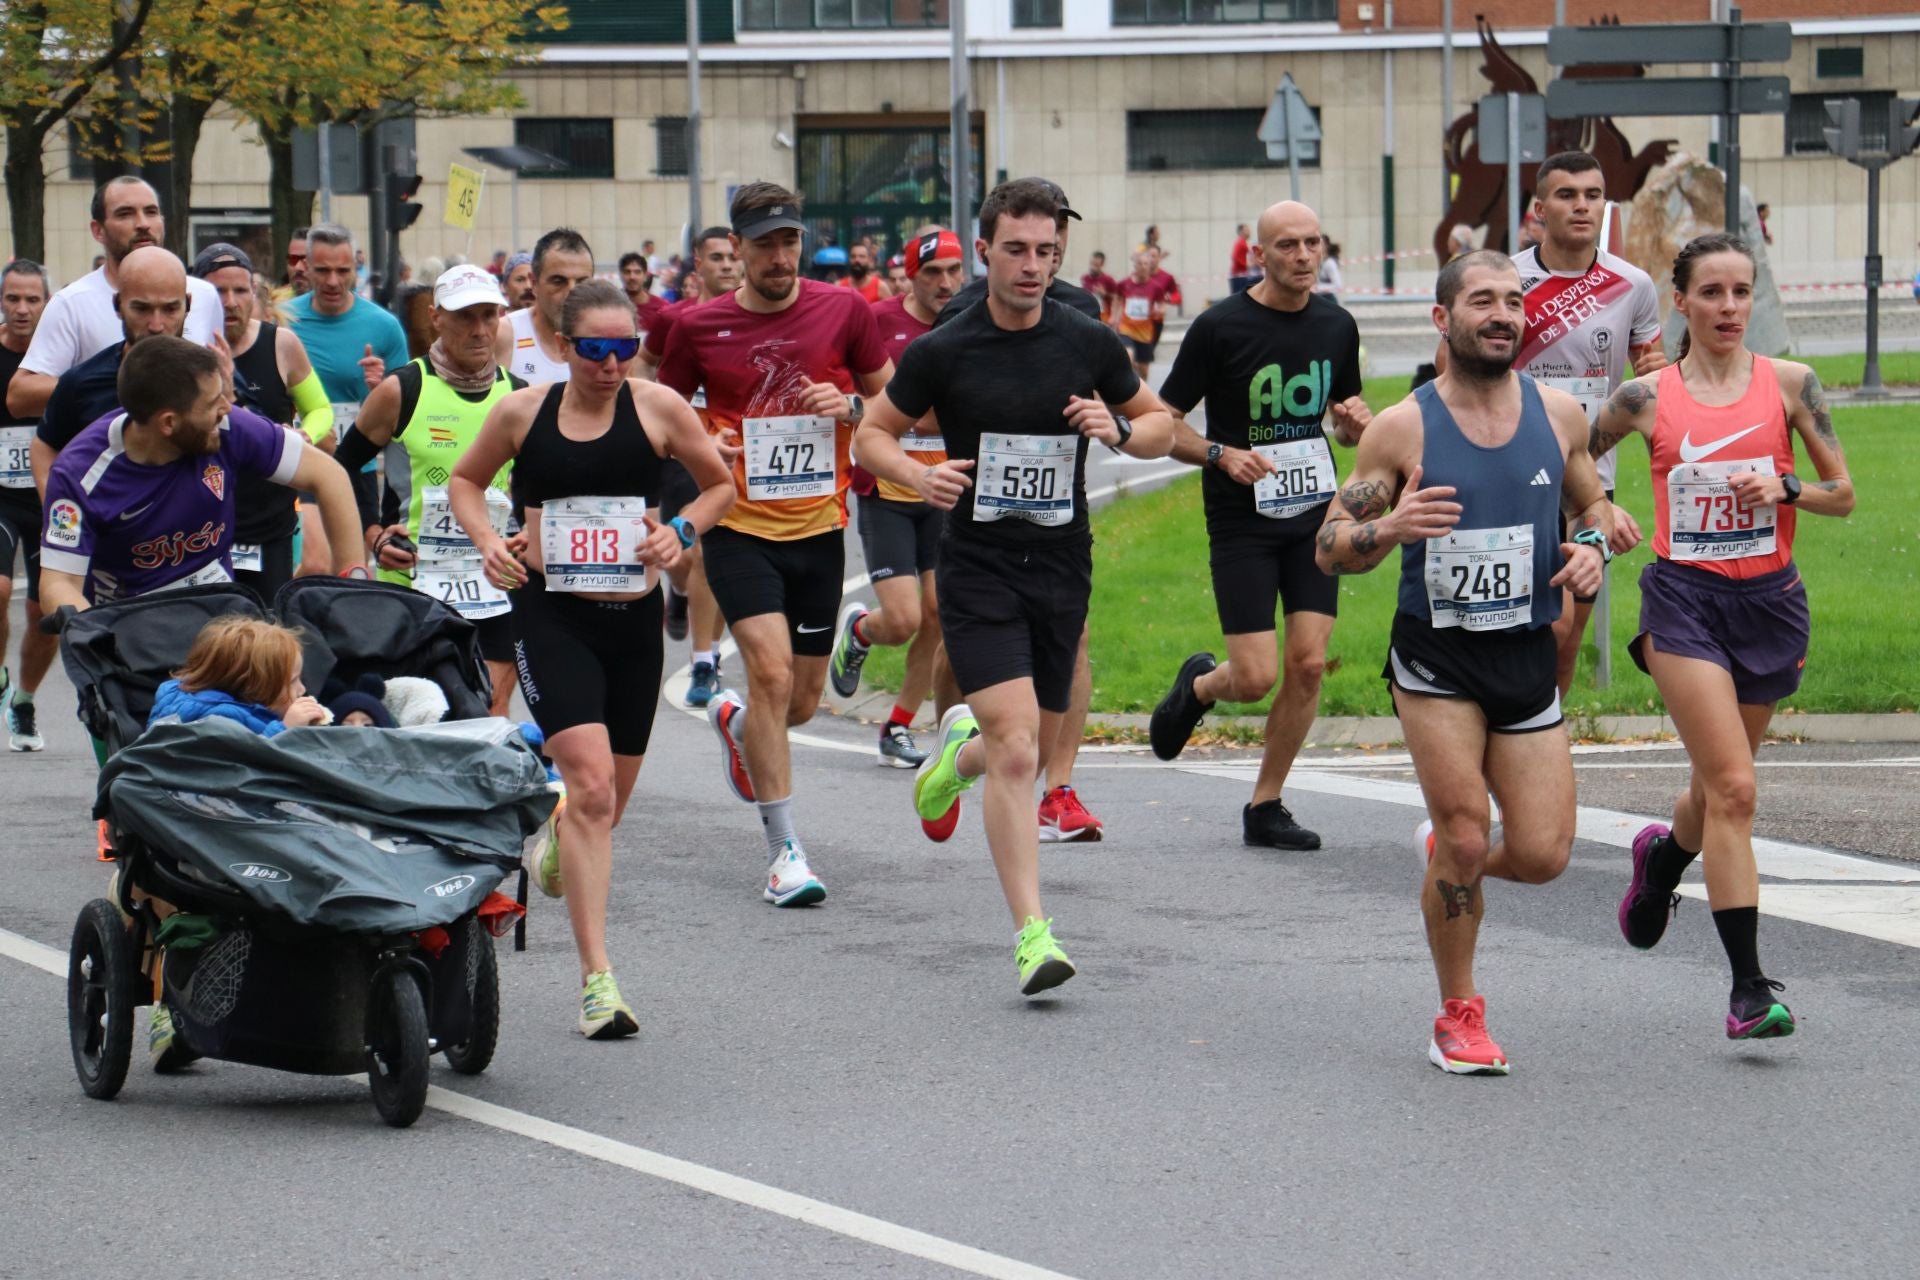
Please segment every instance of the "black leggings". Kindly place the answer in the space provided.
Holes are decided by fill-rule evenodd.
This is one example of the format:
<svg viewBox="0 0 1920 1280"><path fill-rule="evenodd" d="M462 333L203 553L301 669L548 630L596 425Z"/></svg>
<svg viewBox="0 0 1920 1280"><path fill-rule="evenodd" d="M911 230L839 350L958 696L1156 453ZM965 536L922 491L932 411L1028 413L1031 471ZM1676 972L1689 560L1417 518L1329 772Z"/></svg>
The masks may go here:
<svg viewBox="0 0 1920 1280"><path fill-rule="evenodd" d="M564 730L584 724L605 724L614 755L640 756L647 750L657 707L664 660L661 592L656 589L638 600L614 602L544 590L544 577L535 573L531 585L510 592L514 656L521 692L536 723L549 740Z"/></svg>

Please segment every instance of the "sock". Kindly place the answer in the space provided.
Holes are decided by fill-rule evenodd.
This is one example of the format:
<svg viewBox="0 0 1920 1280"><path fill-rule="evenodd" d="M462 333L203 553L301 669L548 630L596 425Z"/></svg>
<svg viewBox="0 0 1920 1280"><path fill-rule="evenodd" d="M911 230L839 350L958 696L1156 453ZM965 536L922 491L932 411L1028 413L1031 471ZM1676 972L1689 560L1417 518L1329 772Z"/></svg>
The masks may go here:
<svg viewBox="0 0 1920 1280"><path fill-rule="evenodd" d="M1686 868L1698 855L1698 851L1687 851L1669 834L1656 844L1649 854L1648 873L1649 879L1669 892L1678 884Z"/></svg>
<svg viewBox="0 0 1920 1280"><path fill-rule="evenodd" d="M1712 912L1713 920L1729 959L1735 984L1761 977L1762 973L1757 957L1757 906L1725 909Z"/></svg>
<svg viewBox="0 0 1920 1280"><path fill-rule="evenodd" d="M910 728L914 718L914 711L897 704L892 711L888 721L888 725L898 725L904 728Z"/></svg>
<svg viewBox="0 0 1920 1280"><path fill-rule="evenodd" d="M799 841L793 826L791 811L791 796L776 801L760 802L758 806L766 836L770 860L783 854L788 840L798 847Z"/></svg>
<svg viewBox="0 0 1920 1280"><path fill-rule="evenodd" d="M703 660L712 665L717 669L720 661L720 651L717 645L708 650L703 654L695 654L696 660Z"/></svg>
<svg viewBox="0 0 1920 1280"><path fill-rule="evenodd" d="M862 614L855 617L851 625L851 629L854 639L863 646L871 647L871 642L864 633L863 626L869 615Z"/></svg>

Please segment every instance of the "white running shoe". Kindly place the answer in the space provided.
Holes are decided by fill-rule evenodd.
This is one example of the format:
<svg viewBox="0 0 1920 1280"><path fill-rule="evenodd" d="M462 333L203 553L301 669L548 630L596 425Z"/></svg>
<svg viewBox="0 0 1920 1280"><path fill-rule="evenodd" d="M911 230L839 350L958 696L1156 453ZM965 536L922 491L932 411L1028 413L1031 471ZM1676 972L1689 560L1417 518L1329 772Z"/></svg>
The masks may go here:
<svg viewBox="0 0 1920 1280"><path fill-rule="evenodd" d="M1434 825L1429 817L1416 826L1413 837L1413 843L1423 871L1430 863L1434 855Z"/></svg>
<svg viewBox="0 0 1920 1280"><path fill-rule="evenodd" d="M763 891L763 899L777 907L795 907L813 905L824 901L826 894L825 886L811 871L803 851L794 841L788 840L782 853L769 864L767 885Z"/></svg>

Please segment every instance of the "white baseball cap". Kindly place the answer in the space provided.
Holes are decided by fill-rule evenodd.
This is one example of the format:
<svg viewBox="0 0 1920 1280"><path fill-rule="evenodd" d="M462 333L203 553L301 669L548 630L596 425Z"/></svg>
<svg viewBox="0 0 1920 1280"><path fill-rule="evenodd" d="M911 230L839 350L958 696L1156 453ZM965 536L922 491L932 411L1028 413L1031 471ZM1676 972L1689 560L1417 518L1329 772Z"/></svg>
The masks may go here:
<svg viewBox="0 0 1920 1280"><path fill-rule="evenodd" d="M489 303L505 307L506 301L496 278L484 268L471 264L463 264L448 269L438 277L434 287L434 304L442 310L455 311L474 305Z"/></svg>

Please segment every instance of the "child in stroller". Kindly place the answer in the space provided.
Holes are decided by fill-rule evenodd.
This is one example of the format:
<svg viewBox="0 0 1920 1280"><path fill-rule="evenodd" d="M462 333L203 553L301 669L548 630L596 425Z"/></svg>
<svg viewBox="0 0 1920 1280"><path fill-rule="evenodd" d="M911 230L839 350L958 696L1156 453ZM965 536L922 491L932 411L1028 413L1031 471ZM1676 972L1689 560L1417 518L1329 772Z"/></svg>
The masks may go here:
<svg viewBox="0 0 1920 1280"><path fill-rule="evenodd" d="M196 636L184 666L158 688L148 724L170 719L187 724L212 715L228 719L270 738L290 727L329 724L332 714L306 691L301 676L303 653L299 634L286 627L253 618L226 616L209 621Z"/></svg>

